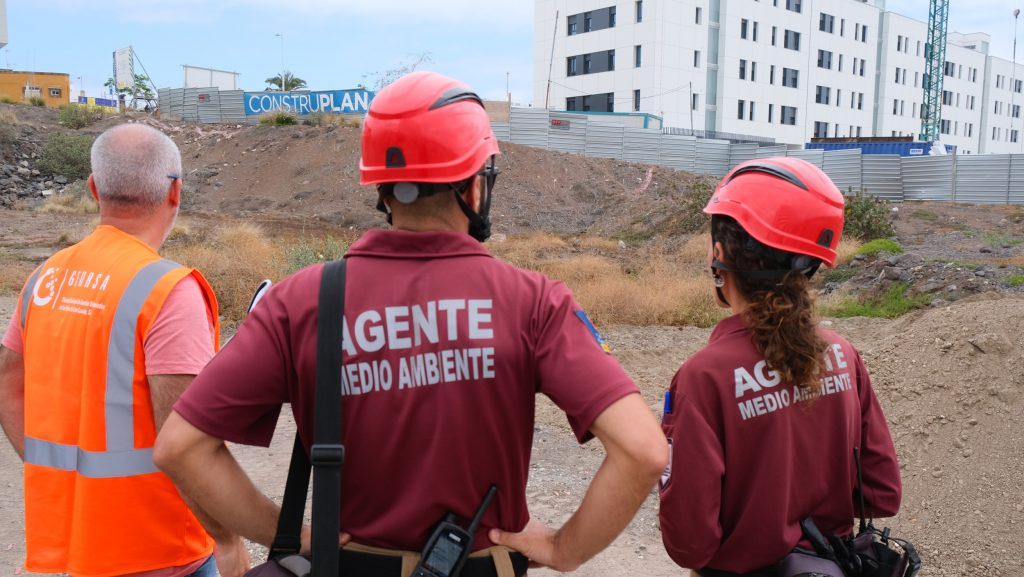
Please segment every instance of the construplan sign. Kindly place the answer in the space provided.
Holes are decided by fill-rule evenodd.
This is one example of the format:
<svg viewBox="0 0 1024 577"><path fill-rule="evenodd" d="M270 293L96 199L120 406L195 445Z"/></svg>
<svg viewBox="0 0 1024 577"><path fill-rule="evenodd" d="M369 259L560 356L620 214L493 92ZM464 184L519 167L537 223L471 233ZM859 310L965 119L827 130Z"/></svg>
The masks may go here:
<svg viewBox="0 0 1024 577"><path fill-rule="evenodd" d="M349 90L302 92L244 92L244 113L249 116L257 116L269 112L280 110L294 113L301 116L314 112L341 114L357 114L366 112L375 93L366 90L355 89Z"/></svg>

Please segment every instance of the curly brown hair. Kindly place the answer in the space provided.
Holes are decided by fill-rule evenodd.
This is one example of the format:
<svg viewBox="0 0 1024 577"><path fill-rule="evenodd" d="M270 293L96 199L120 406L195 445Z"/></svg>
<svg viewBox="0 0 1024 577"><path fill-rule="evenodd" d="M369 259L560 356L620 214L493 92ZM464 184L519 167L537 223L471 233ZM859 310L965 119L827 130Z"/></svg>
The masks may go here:
<svg viewBox="0 0 1024 577"><path fill-rule="evenodd" d="M791 270L782 277L767 280L755 279L738 274L733 275L739 290L748 303L743 315L757 350L764 356L769 368L777 372L784 382L810 390L815 396L819 390L825 357L829 344L817 333L817 321L809 278L799 270ZM752 237L731 217L716 215L712 219L712 239L722 244L724 254L721 260L737 271L790 270L790 261L797 255L768 247Z"/></svg>

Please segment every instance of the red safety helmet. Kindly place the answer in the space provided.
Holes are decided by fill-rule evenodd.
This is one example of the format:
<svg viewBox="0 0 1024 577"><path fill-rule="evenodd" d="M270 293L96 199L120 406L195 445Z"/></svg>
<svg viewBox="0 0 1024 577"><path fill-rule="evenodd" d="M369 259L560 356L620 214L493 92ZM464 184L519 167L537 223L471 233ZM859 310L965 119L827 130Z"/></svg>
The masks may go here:
<svg viewBox="0 0 1024 577"><path fill-rule="evenodd" d="M469 87L455 80L433 72L415 72L401 78L378 93L374 98L365 119L362 134L362 151L360 161L361 185L399 182L420 183L453 183L464 180L478 173L489 158L500 153L482 100Z"/></svg>
<svg viewBox="0 0 1024 577"><path fill-rule="evenodd" d="M789 157L774 157L747 161L737 166L724 177L704 210L706 214L731 216L755 239L765 245L788 252L820 259L830 268L835 265L836 251L842 232L844 220L844 199L842 193L822 170L807 161Z"/></svg>

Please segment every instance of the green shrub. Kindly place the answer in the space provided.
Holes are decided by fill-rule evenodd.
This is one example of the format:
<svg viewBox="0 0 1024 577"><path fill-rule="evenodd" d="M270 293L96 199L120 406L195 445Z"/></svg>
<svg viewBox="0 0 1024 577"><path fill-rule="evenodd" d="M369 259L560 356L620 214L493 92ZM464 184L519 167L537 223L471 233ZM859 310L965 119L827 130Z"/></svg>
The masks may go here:
<svg viewBox="0 0 1024 577"><path fill-rule="evenodd" d="M51 135L43 149L37 166L42 173L52 176L63 175L71 180L87 178L90 172L90 150L94 137L86 135L66 134L55 133Z"/></svg>
<svg viewBox="0 0 1024 577"><path fill-rule="evenodd" d="M868 195L860 191L856 193L846 195L844 215L845 217L844 234L865 241L894 236L893 217L888 202Z"/></svg>
<svg viewBox="0 0 1024 577"><path fill-rule="evenodd" d="M858 270L850 267L840 267L842 268L829 269L825 271L822 277L824 283L843 283L851 279L858 274Z"/></svg>
<svg viewBox="0 0 1024 577"><path fill-rule="evenodd" d="M1024 285L1024 275L1018 275L1012 275L1008 278L1008 282L1009 286L1014 287L1018 287Z"/></svg>
<svg viewBox="0 0 1024 577"><path fill-rule="evenodd" d="M287 275L307 266L321 262L326 262L339 259L344 255L347 248L345 243L333 237L327 237L309 240L304 239L292 246L287 247L284 256L285 260L284 267Z"/></svg>
<svg viewBox="0 0 1024 577"><path fill-rule="evenodd" d="M858 300L852 300L846 301L832 307L824 307L823 314L840 318L860 316L878 318L896 318L928 304L931 299L927 294L908 296L909 284L901 282L893 285L881 295Z"/></svg>
<svg viewBox="0 0 1024 577"><path fill-rule="evenodd" d="M318 127L324 125L325 118L327 114L321 111L313 111L308 114L303 120L302 124L312 126Z"/></svg>
<svg viewBox="0 0 1024 577"><path fill-rule="evenodd" d="M43 107L46 105L46 101L40 96L33 96L28 98L28 103L33 106L39 107Z"/></svg>
<svg viewBox="0 0 1024 577"><path fill-rule="evenodd" d="M261 125L278 126L288 126L298 124L298 119L293 113L282 110L276 110L264 114L259 117L259 121Z"/></svg>
<svg viewBox="0 0 1024 577"><path fill-rule="evenodd" d="M904 248L899 243L889 239L876 239L862 245L855 254L872 257L881 253L898 254L904 252Z"/></svg>
<svg viewBox="0 0 1024 577"><path fill-rule="evenodd" d="M64 126L74 129L80 129L91 125L103 118L104 112L101 107L76 104L67 104L59 108L59 123Z"/></svg>
<svg viewBox="0 0 1024 577"><path fill-rule="evenodd" d="M18 102L14 100L7 96L0 96L0 103L9 104L18 104Z"/></svg>

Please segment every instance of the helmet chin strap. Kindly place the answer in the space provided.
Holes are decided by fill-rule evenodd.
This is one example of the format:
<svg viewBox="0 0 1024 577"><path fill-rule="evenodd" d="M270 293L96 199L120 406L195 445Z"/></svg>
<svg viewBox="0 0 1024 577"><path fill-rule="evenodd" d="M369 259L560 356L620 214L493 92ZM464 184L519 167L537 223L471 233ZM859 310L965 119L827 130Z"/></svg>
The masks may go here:
<svg viewBox="0 0 1024 577"><path fill-rule="evenodd" d="M455 191L455 198L462 211L469 220L468 234L483 244L491 235L491 221L489 216L493 187L499 170L495 167L495 160L492 155L489 165L479 174L484 180L484 185L480 200L479 212L474 212L462 197L460 191Z"/></svg>

